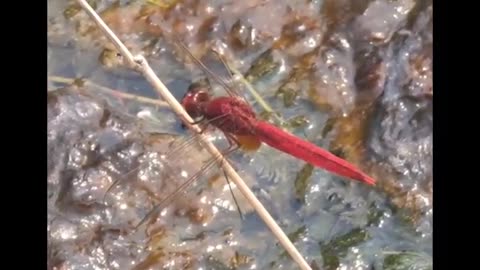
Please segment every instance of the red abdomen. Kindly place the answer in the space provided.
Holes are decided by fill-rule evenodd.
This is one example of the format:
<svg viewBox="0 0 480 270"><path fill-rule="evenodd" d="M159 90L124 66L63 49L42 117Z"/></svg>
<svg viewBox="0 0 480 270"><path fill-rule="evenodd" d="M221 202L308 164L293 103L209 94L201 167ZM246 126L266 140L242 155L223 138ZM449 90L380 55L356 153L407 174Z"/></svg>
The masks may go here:
<svg viewBox="0 0 480 270"><path fill-rule="evenodd" d="M314 144L294 136L266 122L260 121L256 121L255 126L255 134L260 140L270 146L300 159L335 174L352 179L364 182L371 185L375 185L375 180L348 162L319 147Z"/></svg>

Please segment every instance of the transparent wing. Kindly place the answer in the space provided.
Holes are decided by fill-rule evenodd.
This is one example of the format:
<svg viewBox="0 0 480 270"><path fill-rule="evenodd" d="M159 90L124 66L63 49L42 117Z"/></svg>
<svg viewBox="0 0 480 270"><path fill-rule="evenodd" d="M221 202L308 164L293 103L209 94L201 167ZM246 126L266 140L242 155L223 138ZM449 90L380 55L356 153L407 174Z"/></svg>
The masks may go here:
<svg viewBox="0 0 480 270"><path fill-rule="evenodd" d="M164 134L144 134L145 151L142 158L135 167L115 180L107 190L104 196L104 201L108 198L115 198L115 193L123 194L125 189L114 189L128 179L133 180L128 182L148 194L150 207L146 206L140 206L147 209L147 213L136 227L136 229L149 220L155 220L154 216L173 203L175 210L190 210L198 208L198 203L194 203L208 186L206 180L218 179L222 176L221 171L217 166L221 164L219 160L211 156L203 147L197 134L186 137L169 138ZM222 154L227 155L235 150L236 146L225 149ZM233 197L233 202L239 211L239 207L229 184L230 193ZM209 191L204 194L214 194Z"/></svg>
<svg viewBox="0 0 480 270"><path fill-rule="evenodd" d="M193 54L183 42L175 35L173 35L173 41L177 47L178 47L196 63L197 67L201 69L210 80L210 81L220 85L229 96L236 97L242 99L246 102L245 96L241 93L240 89L240 85L236 82L230 69L227 63L220 53L213 49L210 49L207 55L215 59L221 64L223 71L227 73L223 76L222 76L213 72L208 66L195 56Z"/></svg>

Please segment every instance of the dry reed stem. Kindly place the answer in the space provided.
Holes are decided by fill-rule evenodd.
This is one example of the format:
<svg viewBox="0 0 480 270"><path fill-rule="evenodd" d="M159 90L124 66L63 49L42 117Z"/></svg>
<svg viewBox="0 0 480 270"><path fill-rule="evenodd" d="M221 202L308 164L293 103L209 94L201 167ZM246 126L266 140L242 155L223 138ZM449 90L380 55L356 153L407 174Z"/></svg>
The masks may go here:
<svg viewBox="0 0 480 270"><path fill-rule="evenodd" d="M258 93L253 87L245 78L241 73L241 72L234 67L229 65L228 64L228 68L237 76L238 76L240 81L246 86L247 90L251 93L254 98L262 107L265 111L272 114L277 121L282 125L285 121L274 111Z"/></svg>
<svg viewBox="0 0 480 270"><path fill-rule="evenodd" d="M130 67L138 71L149 81L160 96L162 96L172 109L190 129L199 133L201 129L196 125L189 124L194 121L186 112L167 88L156 75L144 57L140 55L134 57L126 47L109 28L85 0L76 0L101 29L103 32L111 41L126 60ZM309 265L268 212L241 178L221 154L218 149L200 133L200 139L208 151L218 160L228 176L235 184L253 207L281 244L299 266L302 270L312 270Z"/></svg>
<svg viewBox="0 0 480 270"><path fill-rule="evenodd" d="M126 93L118 90L111 89L107 87L94 83L88 80L85 80L85 85L91 86L96 88L113 96L116 96L120 98L130 100L134 100L142 103L154 105L161 107L170 107L166 102L159 100L133 94ZM58 76L48 76L48 80L53 82L67 84L71 84L75 82L75 79L71 78L64 77Z"/></svg>

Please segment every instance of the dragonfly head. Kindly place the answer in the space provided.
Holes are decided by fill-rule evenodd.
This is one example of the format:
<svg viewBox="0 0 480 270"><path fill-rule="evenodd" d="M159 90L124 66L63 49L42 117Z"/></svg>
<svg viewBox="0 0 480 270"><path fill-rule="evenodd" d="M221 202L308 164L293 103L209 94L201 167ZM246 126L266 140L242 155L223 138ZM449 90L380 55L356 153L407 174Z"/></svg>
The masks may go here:
<svg viewBox="0 0 480 270"><path fill-rule="evenodd" d="M198 87L200 88L194 88L189 90L182 99L181 103L184 108L187 112L192 118L197 118L203 116L203 109L205 105L210 99L210 93L204 88Z"/></svg>

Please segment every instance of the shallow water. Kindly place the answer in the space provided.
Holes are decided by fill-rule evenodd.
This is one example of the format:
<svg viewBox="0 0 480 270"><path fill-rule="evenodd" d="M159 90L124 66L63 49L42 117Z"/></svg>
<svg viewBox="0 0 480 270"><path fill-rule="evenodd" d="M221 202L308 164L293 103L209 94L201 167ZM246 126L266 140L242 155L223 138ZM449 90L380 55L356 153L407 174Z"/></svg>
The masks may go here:
<svg viewBox="0 0 480 270"><path fill-rule="evenodd" d="M322 269L408 269L431 269L432 241L432 38L432 4L428 1L384 1L184 1L166 11L139 1L117 7L110 1L95 1L98 11L111 8L101 14L132 50L143 52L157 73L177 98L181 98L192 81L203 78L200 70L191 64L184 65L185 56L161 35L163 29L173 29L198 57L204 55L211 46L224 50L230 64L240 70L267 102L286 120L302 116L308 121L298 126L288 126L290 132L331 150L361 167L380 182L375 189L334 176L322 170L313 169L301 193L295 191L299 184L298 174L306 164L266 146L255 153L236 153L230 157L233 165L309 262L313 261ZM66 20L64 9L76 10L63 1L50 0L49 5L48 73L50 77L48 111L48 209L49 265L51 269L148 269L293 269L295 265L235 188L234 193L246 218L241 221L222 172L214 169L197 181L197 185L171 203L161 214L135 234L131 230L159 200L170 194L177 185L196 172L210 156L200 148L185 148L166 158L161 155L173 147L169 144L188 137L173 113L165 106L122 98L118 93L128 93L154 98L155 94L148 82L139 75L118 65L119 61L104 49L111 48L83 11ZM65 88L57 77L71 78L82 77L88 84ZM107 188L117 179L123 180L104 197ZM210 138L222 146L222 135L215 133ZM114 91L101 90L90 83L106 87ZM254 108L260 113L263 109L255 102ZM215 71L222 72L217 62ZM164 4L174 1L155 1Z"/></svg>

